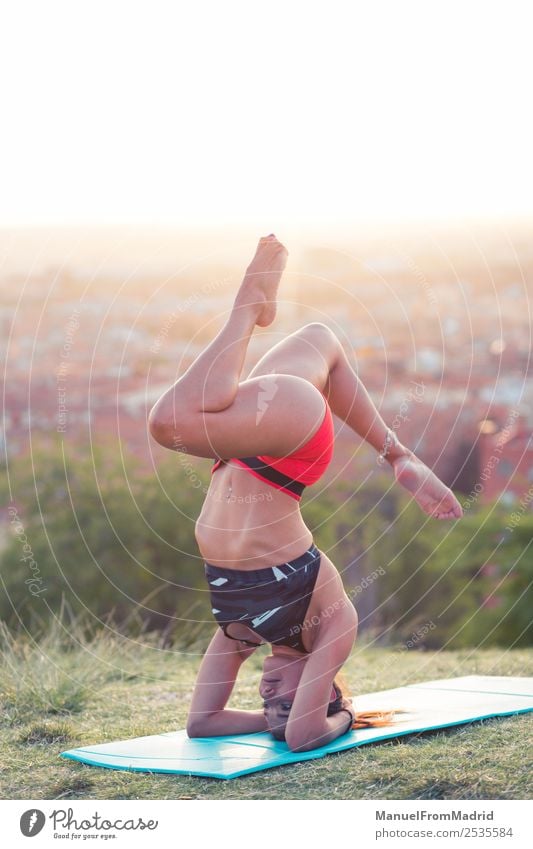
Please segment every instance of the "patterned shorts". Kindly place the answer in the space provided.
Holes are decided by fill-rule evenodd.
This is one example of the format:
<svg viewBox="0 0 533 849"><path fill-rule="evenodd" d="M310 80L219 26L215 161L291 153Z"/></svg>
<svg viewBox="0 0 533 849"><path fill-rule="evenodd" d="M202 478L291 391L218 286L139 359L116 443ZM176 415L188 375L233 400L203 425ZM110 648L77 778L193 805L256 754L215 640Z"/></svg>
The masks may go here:
<svg viewBox="0 0 533 849"><path fill-rule="evenodd" d="M233 622L240 622L252 629L266 641L272 644L289 646L306 653L301 637L306 615L319 572L321 555L313 543L310 548L296 559L276 566L253 570L238 570L222 568L205 562L205 573L208 583L213 613L218 623L228 638L239 639L227 633L227 626ZM241 641L249 644L258 645L249 641Z"/></svg>

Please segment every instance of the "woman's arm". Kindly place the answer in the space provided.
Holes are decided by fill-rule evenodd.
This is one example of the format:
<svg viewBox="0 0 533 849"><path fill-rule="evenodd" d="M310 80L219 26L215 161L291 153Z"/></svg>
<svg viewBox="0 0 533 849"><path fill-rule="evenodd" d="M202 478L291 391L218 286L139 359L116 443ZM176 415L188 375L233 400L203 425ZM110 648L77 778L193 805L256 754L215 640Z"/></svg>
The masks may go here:
<svg viewBox="0 0 533 849"><path fill-rule="evenodd" d="M223 736L233 734L240 734L267 731L266 719L262 710L234 710L225 708L234 686L240 667L255 650L225 636L218 626L216 631L202 660L197 678L187 721L187 733L189 737Z"/></svg>
<svg viewBox="0 0 533 849"><path fill-rule="evenodd" d="M289 746L293 752L299 752L311 750L325 745L331 742L347 732L351 727L354 721L354 717L352 713L347 710L343 709L341 711L325 719L325 728L319 736L313 735L310 740L306 740L296 745Z"/></svg>
<svg viewBox="0 0 533 849"><path fill-rule="evenodd" d="M285 739L290 749L296 752L307 751L325 745L346 732L350 718L348 710L343 710L332 716L327 716L332 683L335 676L351 652L357 632L357 615L354 606L349 602L326 623L322 621L320 633L316 640L301 677L291 709L285 732Z"/></svg>

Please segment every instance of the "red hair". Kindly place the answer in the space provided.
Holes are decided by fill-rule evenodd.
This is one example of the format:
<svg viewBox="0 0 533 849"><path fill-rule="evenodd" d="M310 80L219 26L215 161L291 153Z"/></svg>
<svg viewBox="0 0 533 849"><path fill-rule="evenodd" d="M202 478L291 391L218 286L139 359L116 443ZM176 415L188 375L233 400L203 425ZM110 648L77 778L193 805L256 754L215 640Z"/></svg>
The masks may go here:
<svg viewBox="0 0 533 849"><path fill-rule="evenodd" d="M392 711L366 711L356 712L354 722L351 727L353 729L360 729L364 728L389 726L394 724L394 718L395 714L403 711L390 710ZM334 681L333 685L337 698L329 704L327 715L331 716L342 710L347 695L347 688L342 676L338 675Z"/></svg>

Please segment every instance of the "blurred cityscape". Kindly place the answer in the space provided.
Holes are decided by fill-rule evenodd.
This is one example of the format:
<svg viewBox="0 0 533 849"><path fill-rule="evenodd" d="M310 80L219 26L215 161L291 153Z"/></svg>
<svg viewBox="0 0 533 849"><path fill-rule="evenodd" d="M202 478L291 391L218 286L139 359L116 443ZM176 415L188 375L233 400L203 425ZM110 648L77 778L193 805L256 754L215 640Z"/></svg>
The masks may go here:
<svg viewBox="0 0 533 849"><path fill-rule="evenodd" d="M468 495L483 480L479 501L499 499L510 505L522 498L533 482L533 366L531 360L533 248L527 227L513 232L441 234L437 240L417 235L359 239L348 234L334 243L302 239L290 253L289 265L281 287L278 316L272 328L258 329L250 347L245 373L269 346L308 321L323 321L335 330L385 421L449 486ZM123 244L122 255L111 262L104 246L83 255L67 232L52 255L49 235L3 233L0 273L1 342L4 367L4 413L0 441L3 462L30 451L35 435L88 446L102 437L130 447L149 472L155 463L168 462L169 454L149 437L146 421L148 410L221 328L255 244L252 238L232 245L191 239L182 234L163 242L173 250L157 251L157 261L150 262L150 244L132 237ZM337 419L337 444L330 477L357 480L376 456Z"/></svg>

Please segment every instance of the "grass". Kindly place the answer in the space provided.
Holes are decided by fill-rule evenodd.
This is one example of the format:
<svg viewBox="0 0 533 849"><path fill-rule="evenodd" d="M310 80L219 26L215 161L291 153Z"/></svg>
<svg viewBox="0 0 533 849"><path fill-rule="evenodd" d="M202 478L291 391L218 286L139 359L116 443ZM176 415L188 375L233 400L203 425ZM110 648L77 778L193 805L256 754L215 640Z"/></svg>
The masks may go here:
<svg viewBox="0 0 533 849"><path fill-rule="evenodd" d="M127 638L109 628L91 636L77 623L56 623L37 645L25 636L12 636L0 622L0 636L3 658L0 680L2 771L0 777L0 794L3 799L497 799L531 798L531 764L525 760L533 724L532 714L506 718L496 718L446 730L400 738L292 766L278 768L225 782L213 779L119 771L97 768L59 758L60 751L84 745L183 729L200 655L199 650L167 648L156 633ZM354 695L435 678L474 674L533 675L533 652L496 650L443 652L414 652L374 649L359 643L343 671ZM244 667L229 705L252 709L259 706L257 688L265 649L261 649Z"/></svg>

